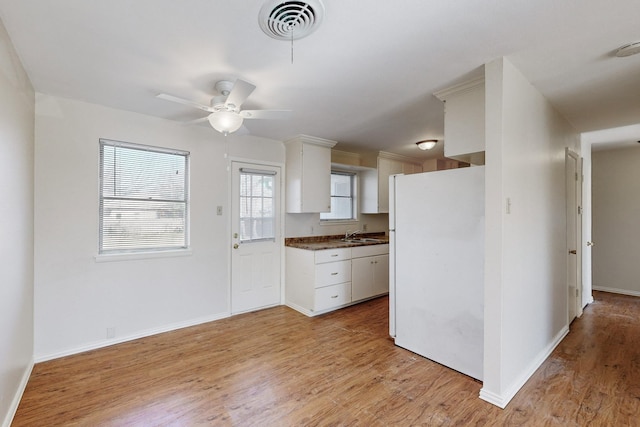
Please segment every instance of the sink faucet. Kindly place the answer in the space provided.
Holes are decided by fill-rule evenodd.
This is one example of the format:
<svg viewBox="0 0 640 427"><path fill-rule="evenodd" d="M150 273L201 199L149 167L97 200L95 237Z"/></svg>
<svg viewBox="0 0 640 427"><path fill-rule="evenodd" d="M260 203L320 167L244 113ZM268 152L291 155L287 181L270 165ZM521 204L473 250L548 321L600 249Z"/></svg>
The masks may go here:
<svg viewBox="0 0 640 427"><path fill-rule="evenodd" d="M347 231L345 234L345 240L347 240L355 238L358 233L360 233L360 230L358 230L351 232Z"/></svg>

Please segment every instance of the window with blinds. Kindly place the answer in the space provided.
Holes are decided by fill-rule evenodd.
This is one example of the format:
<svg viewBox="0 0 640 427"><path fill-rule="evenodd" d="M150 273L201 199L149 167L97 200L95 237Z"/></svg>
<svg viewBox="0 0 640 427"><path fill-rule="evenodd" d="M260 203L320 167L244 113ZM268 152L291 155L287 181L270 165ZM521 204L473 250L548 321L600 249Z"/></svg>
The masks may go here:
<svg viewBox="0 0 640 427"><path fill-rule="evenodd" d="M188 245L188 186L189 152L100 139L100 148L99 254L120 253L132 253L165 250L187 249Z"/></svg>
<svg viewBox="0 0 640 427"><path fill-rule="evenodd" d="M354 189L355 185L355 174L345 172L331 171L331 211L327 213L320 213L320 217L321 221L330 221L355 220L355 193Z"/></svg>
<svg viewBox="0 0 640 427"><path fill-rule="evenodd" d="M275 240L274 179L275 173L267 171L254 170L243 168L240 171L240 238L241 242L249 242L269 240Z"/></svg>

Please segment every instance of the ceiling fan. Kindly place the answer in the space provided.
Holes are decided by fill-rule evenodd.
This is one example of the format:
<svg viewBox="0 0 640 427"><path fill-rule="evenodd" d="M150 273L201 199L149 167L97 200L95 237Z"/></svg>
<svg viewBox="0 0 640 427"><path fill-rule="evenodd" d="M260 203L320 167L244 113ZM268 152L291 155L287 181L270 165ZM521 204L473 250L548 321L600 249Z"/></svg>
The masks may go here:
<svg viewBox="0 0 640 427"><path fill-rule="evenodd" d="M213 97L209 106L204 105L196 102L171 95L162 93L157 95L158 98L197 108L210 113L209 116L189 122L191 124L203 121L208 120L212 127L219 132L224 134L225 136L236 131L242 126L244 119L285 119L290 117L291 111L287 110L239 110L242 104L257 87L238 78L235 83L225 80L218 81L215 85L215 88L220 95Z"/></svg>

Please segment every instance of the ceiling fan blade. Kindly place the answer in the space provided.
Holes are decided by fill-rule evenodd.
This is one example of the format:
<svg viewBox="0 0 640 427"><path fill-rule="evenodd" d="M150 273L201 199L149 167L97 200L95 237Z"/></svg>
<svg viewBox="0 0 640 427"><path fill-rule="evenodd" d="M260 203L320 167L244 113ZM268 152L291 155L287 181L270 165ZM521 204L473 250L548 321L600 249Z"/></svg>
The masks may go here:
<svg viewBox="0 0 640 427"><path fill-rule="evenodd" d="M194 125L202 123L207 122L209 116L205 116L205 117L184 122L182 122L182 125L188 126L190 125Z"/></svg>
<svg viewBox="0 0 640 427"><path fill-rule="evenodd" d="M192 101L177 97L172 95L162 93L157 95L155 97L165 100L185 105L193 107L209 112L213 112L213 109L211 107Z"/></svg>
<svg viewBox="0 0 640 427"><path fill-rule="evenodd" d="M249 135L250 133L249 129L244 125L242 125L238 130L231 135L239 135L237 136L245 135Z"/></svg>
<svg viewBox="0 0 640 427"><path fill-rule="evenodd" d="M288 110L244 110L239 112L239 115L246 119L286 119L290 118L292 111Z"/></svg>
<svg viewBox="0 0 640 427"><path fill-rule="evenodd" d="M225 105L233 104L238 109L244 101L248 98L251 93L255 90L256 86L253 85L243 80L237 79L233 87L226 100Z"/></svg>

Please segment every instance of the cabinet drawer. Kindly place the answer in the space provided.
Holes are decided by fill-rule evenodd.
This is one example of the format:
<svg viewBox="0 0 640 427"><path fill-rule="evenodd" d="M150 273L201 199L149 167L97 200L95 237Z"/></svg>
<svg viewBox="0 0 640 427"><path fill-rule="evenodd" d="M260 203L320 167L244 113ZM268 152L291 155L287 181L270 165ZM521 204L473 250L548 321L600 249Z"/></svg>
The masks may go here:
<svg viewBox="0 0 640 427"><path fill-rule="evenodd" d="M340 261L316 265L315 270L315 288L351 281L351 260Z"/></svg>
<svg viewBox="0 0 640 427"><path fill-rule="evenodd" d="M316 289L315 294L314 311L320 311L346 304L351 302L351 283L343 283L339 284Z"/></svg>
<svg viewBox="0 0 640 427"><path fill-rule="evenodd" d="M352 248L352 258L356 258L388 254L389 252L389 244L378 244L376 245L359 246Z"/></svg>
<svg viewBox="0 0 640 427"><path fill-rule="evenodd" d="M315 263L318 264L337 261L346 260L351 258L351 248L340 248L338 249L331 249L321 250L315 251Z"/></svg>

